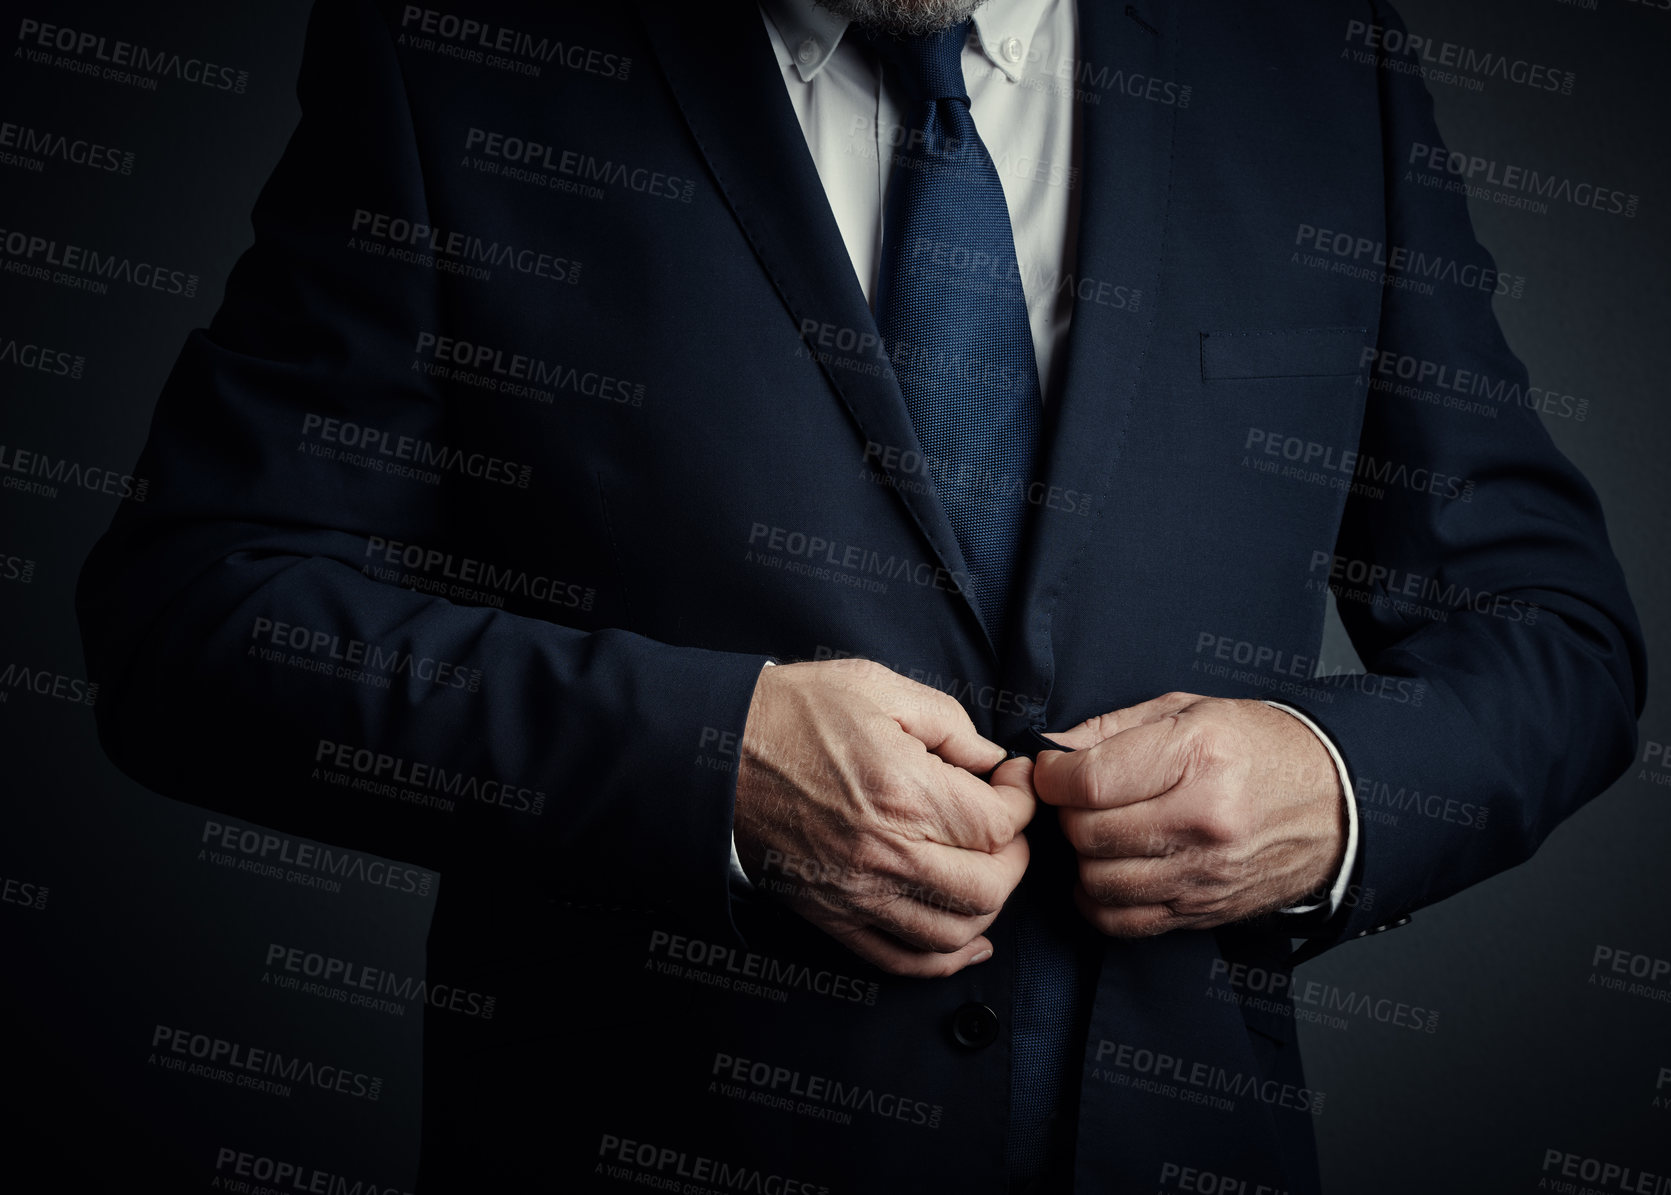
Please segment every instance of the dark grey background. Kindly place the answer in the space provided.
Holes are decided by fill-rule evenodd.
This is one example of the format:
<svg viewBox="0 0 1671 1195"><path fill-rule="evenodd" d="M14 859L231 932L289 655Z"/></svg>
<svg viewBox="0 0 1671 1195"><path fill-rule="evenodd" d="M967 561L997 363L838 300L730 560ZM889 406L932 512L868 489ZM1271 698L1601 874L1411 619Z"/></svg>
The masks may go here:
<svg viewBox="0 0 1671 1195"><path fill-rule="evenodd" d="M153 1156L187 1161L210 1186L218 1149L244 1150L391 1187L410 1188L419 1111L420 1006L393 1017L263 985L263 956L272 942L419 974L430 901L353 884L332 895L218 867L198 855L207 814L145 792L114 770L97 750L90 707L0 685L0 879L14 899L0 901L0 1005L9 1042L3 1083L17 1140L0 1167L43 1161L55 1190L84 1172L115 1185L138 1179ZM1424 912L1402 929L1339 949L1298 972L1315 997L1352 1006L1301 1027L1311 1086L1328 1097L1317 1127L1328 1190L1343 1194L1540 1191L1552 1149L1659 1175L1671 1174L1670 1001L1601 986L1598 946L1671 961L1665 871L1671 855L1671 769L1645 757L1671 737L1664 685L1654 684L1642 724L1643 749L1628 775L1559 830L1531 863ZM6 3L0 27L0 119L133 150L132 175L110 174L52 159L40 173L0 163L0 225L190 269L204 278L195 300L118 287L102 298L0 273L0 339L50 345L87 358L79 381L0 364L0 441L126 472L141 445L156 396L188 329L208 322L231 264L250 239L247 211L298 117L292 89L307 12L303 0L237 6L185 0L149 5ZM1503 270L1529 279L1524 299L1497 301L1506 333L1538 384L1589 400L1586 419L1545 417L1551 433L1599 489L1662 680L1666 664L1669 414L1663 384L1671 226L1670 11L1614 0L1589 8L1546 0L1405 0L1401 9L1414 32L1573 71L1571 96L1490 81L1481 93L1435 84L1441 129L1452 148L1640 195L1635 219L1552 202L1546 215L1474 201L1475 228ZM76 570L113 511L113 498L64 486L54 499L0 490L0 554L35 561L31 581L0 580L0 665L85 677L71 603ZM149 1060L159 1022L350 1066L385 1080L376 1103L308 1089L284 1099L164 1071ZM206 57L250 72L242 96L167 80L151 93L30 63L14 52L22 16ZM1386 1022L1381 1013L1399 1002L1436 1014L1431 1033ZM1356 663L1337 623L1331 622L1326 667ZM17 904L20 883L49 889L42 909Z"/></svg>

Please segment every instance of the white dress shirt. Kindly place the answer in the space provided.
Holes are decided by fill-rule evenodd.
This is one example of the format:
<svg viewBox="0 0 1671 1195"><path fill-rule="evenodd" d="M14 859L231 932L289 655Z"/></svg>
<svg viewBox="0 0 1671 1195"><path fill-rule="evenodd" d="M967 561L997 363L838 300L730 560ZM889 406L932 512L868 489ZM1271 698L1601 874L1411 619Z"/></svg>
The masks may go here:
<svg viewBox="0 0 1671 1195"><path fill-rule="evenodd" d="M973 35L962 50L963 73L977 130L995 165L1008 206L1042 393L1047 403L1055 391L1072 313L1079 177L1073 85L1078 13L1074 0L989 0L972 14ZM764 0L761 10L791 101L866 300L874 303L891 160L906 133L899 108L861 42L843 37L849 22L810 0ZM1348 829L1344 860L1325 901L1291 907L1283 912L1307 913L1326 903L1332 915L1344 900L1360 837L1355 795L1339 750L1308 717L1281 703L1265 702L1298 718L1322 741L1337 769L1347 809ZM732 878L748 886L732 837Z"/></svg>

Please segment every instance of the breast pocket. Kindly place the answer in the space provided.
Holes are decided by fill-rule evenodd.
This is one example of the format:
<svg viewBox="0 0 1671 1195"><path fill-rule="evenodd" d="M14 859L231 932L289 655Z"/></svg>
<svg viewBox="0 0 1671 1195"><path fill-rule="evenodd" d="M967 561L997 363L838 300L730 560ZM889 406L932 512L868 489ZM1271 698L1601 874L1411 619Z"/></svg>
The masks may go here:
<svg viewBox="0 0 1671 1195"><path fill-rule="evenodd" d="M1362 373L1368 354L1368 330L1360 326L1292 329L1200 332L1199 345L1200 372L1203 382L1268 378L1349 377Z"/></svg>

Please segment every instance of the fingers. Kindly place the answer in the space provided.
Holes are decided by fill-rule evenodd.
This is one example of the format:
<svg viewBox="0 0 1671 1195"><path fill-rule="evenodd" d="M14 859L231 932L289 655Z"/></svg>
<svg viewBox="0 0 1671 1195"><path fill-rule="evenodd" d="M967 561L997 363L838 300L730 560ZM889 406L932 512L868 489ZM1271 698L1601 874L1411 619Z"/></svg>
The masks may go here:
<svg viewBox="0 0 1671 1195"><path fill-rule="evenodd" d="M1148 905L1128 907L1101 905L1081 886L1075 885L1074 900L1081 913L1090 924L1105 935L1124 938L1150 937L1195 924L1192 919L1183 917L1164 905Z"/></svg>
<svg viewBox="0 0 1671 1195"><path fill-rule="evenodd" d="M855 953L888 973L910 978L943 978L990 958L992 949L990 941L984 937L977 937L956 951L948 953L927 952L902 945L874 927L860 925L840 928L823 927L834 937Z"/></svg>
<svg viewBox="0 0 1671 1195"><path fill-rule="evenodd" d="M1089 895L1103 905L1131 907L1163 903L1184 914L1205 915L1215 912L1221 899L1231 897L1252 871L1246 863L1231 857L1215 855L1209 862L1197 852L1183 852L1165 857L1080 860L1079 881Z"/></svg>
<svg viewBox="0 0 1671 1195"><path fill-rule="evenodd" d="M1031 820L1037 808L1031 784L1032 761L1019 758L1007 761L993 772L992 784L950 763L932 760L933 768L926 777L928 788L923 831L933 843L991 854L1005 847Z"/></svg>
<svg viewBox="0 0 1671 1195"><path fill-rule="evenodd" d="M1139 723L1087 749L1070 752L1041 751L1035 763L1033 781L1040 800L1053 805L1094 809L1111 809L1150 799L1175 787L1183 777L1189 763L1190 733L1167 716L1147 722Z"/></svg>
<svg viewBox="0 0 1671 1195"><path fill-rule="evenodd" d="M906 733L919 740L934 754L949 764L979 774L985 774L1002 762L1006 753L1002 747L980 735L963 706L950 695L901 676L877 664L871 696L882 710L895 720Z"/></svg>
<svg viewBox="0 0 1671 1195"><path fill-rule="evenodd" d="M981 736L957 700L866 660L783 665L758 682L750 717L753 768L748 786L740 769L735 819L749 828L749 842L793 861L807 884L774 885L773 892L857 953L894 974L951 975L991 948L983 936L1026 871L1028 846L1021 832L1037 811L1032 760L1005 761L1005 750Z"/></svg>
<svg viewBox="0 0 1671 1195"><path fill-rule="evenodd" d="M902 940L927 950L946 951L957 949L989 926L1023 876L1029 857L1029 848L1024 837L1018 837L992 855L926 843L916 846L892 874L876 875L871 888L851 893L848 907L861 919Z"/></svg>
<svg viewBox="0 0 1671 1195"><path fill-rule="evenodd" d="M962 959L953 969L960 969L978 952L970 946L987 941L983 937L1028 867L1028 842L1020 836L993 856L935 846L924 846L926 856L913 862L912 873L922 877L854 901L840 920L854 931L867 928L880 936L865 940L893 962L901 949ZM911 974L952 974L933 968Z"/></svg>
<svg viewBox="0 0 1671 1195"><path fill-rule="evenodd" d="M1167 856L1189 841L1182 826L1169 816L1168 802L1153 800L1109 810L1064 807L1058 810L1058 820L1064 835L1080 857L1098 859Z"/></svg>
<svg viewBox="0 0 1671 1195"><path fill-rule="evenodd" d="M1024 830L1037 813L1037 800L1032 778L1034 761L1023 755L1003 762L992 774L987 783L1001 802L1009 818L1007 824L1012 837Z"/></svg>
<svg viewBox="0 0 1671 1195"><path fill-rule="evenodd" d="M1133 727L1160 720L1182 711L1202 699L1199 695L1174 691L1130 707L1095 716L1062 732L1047 732L1043 736L1073 750L1084 750Z"/></svg>

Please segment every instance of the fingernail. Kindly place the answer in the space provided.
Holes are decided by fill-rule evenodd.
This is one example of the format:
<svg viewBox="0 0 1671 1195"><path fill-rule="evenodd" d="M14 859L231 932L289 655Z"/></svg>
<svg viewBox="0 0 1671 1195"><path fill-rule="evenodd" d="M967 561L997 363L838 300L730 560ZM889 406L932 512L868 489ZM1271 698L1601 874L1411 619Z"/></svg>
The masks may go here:
<svg viewBox="0 0 1671 1195"><path fill-rule="evenodd" d="M971 964L977 964L983 962L992 957L992 949L987 949L977 954L970 960Z"/></svg>

